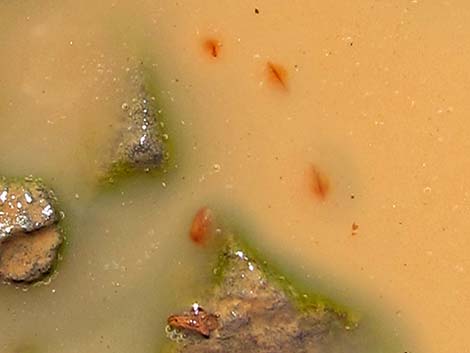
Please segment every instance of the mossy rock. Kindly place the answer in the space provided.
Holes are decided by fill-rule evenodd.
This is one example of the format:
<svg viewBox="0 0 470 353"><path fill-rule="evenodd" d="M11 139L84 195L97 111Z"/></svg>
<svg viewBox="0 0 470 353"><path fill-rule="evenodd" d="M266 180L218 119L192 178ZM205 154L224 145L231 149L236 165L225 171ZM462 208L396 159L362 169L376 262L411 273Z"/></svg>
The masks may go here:
<svg viewBox="0 0 470 353"><path fill-rule="evenodd" d="M278 271L270 267L266 261L245 242L233 235L229 235L220 251L217 264L213 269L214 276L213 288L210 289L204 302L194 304L191 311L178 315L174 315L169 318L168 337L177 342L166 346L164 352L189 353L203 352L216 353L229 352L233 353L316 352L323 352L320 347L326 347L331 341L348 336L359 324L357 317L347 308L319 295L299 290Z"/></svg>

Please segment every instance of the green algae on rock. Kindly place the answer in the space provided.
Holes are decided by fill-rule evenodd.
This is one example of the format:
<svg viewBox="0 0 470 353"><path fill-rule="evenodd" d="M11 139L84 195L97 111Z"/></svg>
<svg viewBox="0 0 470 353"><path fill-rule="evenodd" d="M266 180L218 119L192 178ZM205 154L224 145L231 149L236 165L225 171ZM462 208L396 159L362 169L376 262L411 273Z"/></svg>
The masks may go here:
<svg viewBox="0 0 470 353"><path fill-rule="evenodd" d="M165 164L169 157L170 150L168 141L169 137L165 130L165 124L162 114L162 110L159 106L152 82L151 74L145 68L139 67L132 71L130 92L134 92L121 106L121 114L119 118L119 130L111 151L110 165L105 167L104 180L112 183L118 178L140 172L161 172L165 168Z"/></svg>
<svg viewBox="0 0 470 353"><path fill-rule="evenodd" d="M0 181L0 280L7 282L20 282L31 283L42 279L50 273L57 259L60 246L63 240L62 233L58 226L60 214L56 206L57 201L54 192L43 183L41 179L28 177L23 179L2 177Z"/></svg>
<svg viewBox="0 0 470 353"><path fill-rule="evenodd" d="M168 348L170 352L185 353L189 352L196 353L200 352L219 353L226 352L239 353L323 352L322 347L340 335L348 335L357 325L348 311L330 301L324 300L317 296L299 292L282 276L270 270L268 265L245 246L231 236L221 251L218 264L214 270L216 280L213 288L204 302L194 303L190 312L171 316L168 321L167 336L177 342Z"/></svg>

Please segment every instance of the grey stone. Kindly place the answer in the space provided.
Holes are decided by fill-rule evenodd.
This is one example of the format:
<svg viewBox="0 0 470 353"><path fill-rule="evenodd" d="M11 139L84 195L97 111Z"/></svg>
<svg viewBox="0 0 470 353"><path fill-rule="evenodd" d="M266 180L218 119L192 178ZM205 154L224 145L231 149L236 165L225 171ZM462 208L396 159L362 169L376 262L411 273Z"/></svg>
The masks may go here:
<svg viewBox="0 0 470 353"><path fill-rule="evenodd" d="M164 156L164 152L163 135L158 117L158 111L155 106L155 98L147 96L142 88L142 92L128 103L127 102L122 105L123 111L124 128L121 133L121 141L118 146L116 160L118 164L125 164L136 169L152 169L160 166Z"/></svg>

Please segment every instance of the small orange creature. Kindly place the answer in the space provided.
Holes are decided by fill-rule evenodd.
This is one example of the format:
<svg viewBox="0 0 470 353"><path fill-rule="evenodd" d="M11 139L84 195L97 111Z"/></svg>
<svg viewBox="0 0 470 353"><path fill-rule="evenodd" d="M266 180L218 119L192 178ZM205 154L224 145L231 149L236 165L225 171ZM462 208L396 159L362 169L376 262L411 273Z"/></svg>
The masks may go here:
<svg viewBox="0 0 470 353"><path fill-rule="evenodd" d="M278 64L275 64L271 62L267 62L267 69L268 75L270 82L276 85L278 85L285 90L287 90L287 70L282 66Z"/></svg>
<svg viewBox="0 0 470 353"><path fill-rule="evenodd" d="M208 313L204 310L196 303L192 305L191 313L185 313L181 315L172 315L168 317L167 321L170 326L177 329L182 329L198 333L207 338L210 338L210 333L219 327L218 316L213 314Z"/></svg>
<svg viewBox="0 0 470 353"><path fill-rule="evenodd" d="M328 195L330 191L330 183L326 175L321 172L313 163L310 167L310 171L309 174L311 189L313 193L319 200L324 201Z"/></svg>
<svg viewBox="0 0 470 353"><path fill-rule="evenodd" d="M353 236L357 235L357 230L359 229L359 225L354 222L353 221L352 227L352 231L351 235Z"/></svg>
<svg viewBox="0 0 470 353"><path fill-rule="evenodd" d="M206 244L210 237L212 236L214 219L212 211L207 207L201 207L196 214L191 225L190 232L190 239L195 243L202 246Z"/></svg>
<svg viewBox="0 0 470 353"><path fill-rule="evenodd" d="M211 38L206 40L205 40L203 44L203 48L210 56L214 58L218 58L220 56L221 46L222 48L221 42L215 39Z"/></svg>

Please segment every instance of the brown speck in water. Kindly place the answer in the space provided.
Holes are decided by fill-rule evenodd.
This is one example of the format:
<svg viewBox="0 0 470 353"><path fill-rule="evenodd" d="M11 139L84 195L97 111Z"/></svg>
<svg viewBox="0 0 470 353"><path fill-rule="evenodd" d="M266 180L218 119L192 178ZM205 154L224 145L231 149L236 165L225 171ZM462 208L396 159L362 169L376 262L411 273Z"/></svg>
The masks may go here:
<svg viewBox="0 0 470 353"><path fill-rule="evenodd" d="M259 14L259 9L257 8L254 9L255 14Z"/></svg>
<svg viewBox="0 0 470 353"><path fill-rule="evenodd" d="M192 222L190 230L190 239L195 243L202 246L206 244L212 234L213 226L213 215L211 210L206 207L202 207L196 214Z"/></svg>
<svg viewBox="0 0 470 353"><path fill-rule="evenodd" d="M353 236L357 234L357 230L359 229L359 225L354 222L353 221L352 227L352 231L351 235L353 235Z"/></svg>
<svg viewBox="0 0 470 353"><path fill-rule="evenodd" d="M311 189L315 197L321 201L324 201L330 192L330 183L326 175L321 172L313 163L310 167L310 173L309 173Z"/></svg>
<svg viewBox="0 0 470 353"><path fill-rule="evenodd" d="M203 45L204 49L210 56L214 58L218 58L220 56L221 44L218 40L212 38L210 39L205 40Z"/></svg>
<svg viewBox="0 0 470 353"><path fill-rule="evenodd" d="M271 84L272 83L281 87L286 90L287 90L287 71L283 66L269 62L267 64L268 73Z"/></svg>

